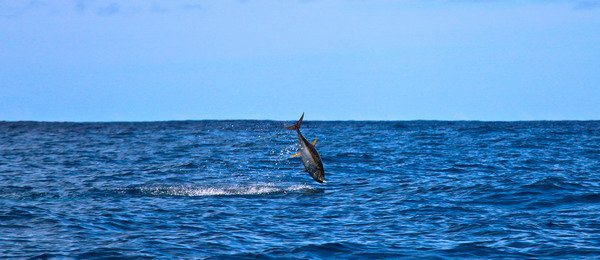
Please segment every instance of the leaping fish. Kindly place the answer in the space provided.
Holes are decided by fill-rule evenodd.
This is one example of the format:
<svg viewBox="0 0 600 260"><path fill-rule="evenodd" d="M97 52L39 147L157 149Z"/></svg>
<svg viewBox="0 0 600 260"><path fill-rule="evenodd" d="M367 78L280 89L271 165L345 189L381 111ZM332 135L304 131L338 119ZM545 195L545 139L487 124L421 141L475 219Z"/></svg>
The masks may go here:
<svg viewBox="0 0 600 260"><path fill-rule="evenodd" d="M315 147L317 140L316 138L313 143L309 142L303 135L300 130L304 115L304 112L301 117L297 123L291 126L288 126L287 129L292 130L296 130L298 135L299 141L299 145L300 151L296 154L291 157L301 156L305 169L305 171L309 173L314 180L320 183L325 182L325 174L323 164L320 156L318 152Z"/></svg>

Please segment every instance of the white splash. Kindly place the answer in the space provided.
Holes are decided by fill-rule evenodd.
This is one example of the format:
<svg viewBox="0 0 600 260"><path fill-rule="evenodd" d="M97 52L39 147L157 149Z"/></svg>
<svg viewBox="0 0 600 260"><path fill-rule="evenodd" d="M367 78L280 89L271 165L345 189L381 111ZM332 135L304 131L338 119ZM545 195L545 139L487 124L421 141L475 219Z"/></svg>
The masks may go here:
<svg viewBox="0 0 600 260"><path fill-rule="evenodd" d="M126 189L127 192L131 192L140 193L145 195L158 196L185 196L189 197L202 196L219 196L252 195L282 194L291 193L318 193L323 191L308 185L295 185L287 187L278 187L272 183L267 183L265 184L243 185L239 185L228 187L212 187L178 186L142 186Z"/></svg>

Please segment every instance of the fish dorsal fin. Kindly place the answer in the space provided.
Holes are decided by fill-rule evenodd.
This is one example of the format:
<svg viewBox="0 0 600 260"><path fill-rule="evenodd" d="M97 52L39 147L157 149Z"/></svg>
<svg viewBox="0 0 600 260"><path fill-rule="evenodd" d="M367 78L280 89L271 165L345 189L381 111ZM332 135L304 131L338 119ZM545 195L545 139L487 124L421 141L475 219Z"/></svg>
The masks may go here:
<svg viewBox="0 0 600 260"><path fill-rule="evenodd" d="M318 139L318 137L315 137L314 141L312 143L313 146L316 146Z"/></svg>
<svg viewBox="0 0 600 260"><path fill-rule="evenodd" d="M301 156L301 152L298 152L294 154L290 157L293 158Z"/></svg>

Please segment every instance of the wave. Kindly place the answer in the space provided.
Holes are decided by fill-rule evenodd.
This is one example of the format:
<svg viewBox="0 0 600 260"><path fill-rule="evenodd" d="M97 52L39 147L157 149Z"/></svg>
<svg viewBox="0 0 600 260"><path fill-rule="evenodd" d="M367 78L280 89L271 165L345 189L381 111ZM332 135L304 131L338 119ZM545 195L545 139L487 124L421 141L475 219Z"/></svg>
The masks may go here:
<svg viewBox="0 0 600 260"><path fill-rule="evenodd" d="M279 187L272 183L268 183L264 184L240 185L225 187L203 187L180 185L173 186L157 185L148 185L129 187L121 189L117 189L116 192L128 194L133 194L149 196L176 196L189 197L212 196L236 196L259 195L284 194L295 193L302 193L309 194L322 193L323 189L316 188L308 185L295 185L287 187Z"/></svg>
<svg viewBox="0 0 600 260"><path fill-rule="evenodd" d="M238 259L308 259L349 258L368 258L367 256L374 258L397 258L402 255L377 251L374 247L363 244L348 242L329 242L327 243L313 243L302 245L286 245L278 246L258 252L235 252L232 254L227 254L212 256L206 259L227 259L231 258Z"/></svg>

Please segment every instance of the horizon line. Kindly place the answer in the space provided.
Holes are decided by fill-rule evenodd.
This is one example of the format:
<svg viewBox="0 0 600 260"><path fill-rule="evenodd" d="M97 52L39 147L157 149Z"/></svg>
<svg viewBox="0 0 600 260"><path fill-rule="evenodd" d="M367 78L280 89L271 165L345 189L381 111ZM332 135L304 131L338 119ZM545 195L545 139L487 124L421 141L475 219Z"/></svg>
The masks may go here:
<svg viewBox="0 0 600 260"><path fill-rule="evenodd" d="M487 122L492 123L496 122L500 123L505 122L593 122L600 121L600 119L537 119L515 120L490 120L468 119L421 119L391 120L387 119L383 120L371 119L338 119L334 120L303 120L307 122ZM104 121L76 121L54 120L0 120L0 123L79 123L83 124L88 123L154 123L177 122L190 122L213 121L259 121L282 122L288 122L297 121L294 119L287 120L267 119L175 119L173 120L148 120L132 121L126 120Z"/></svg>

